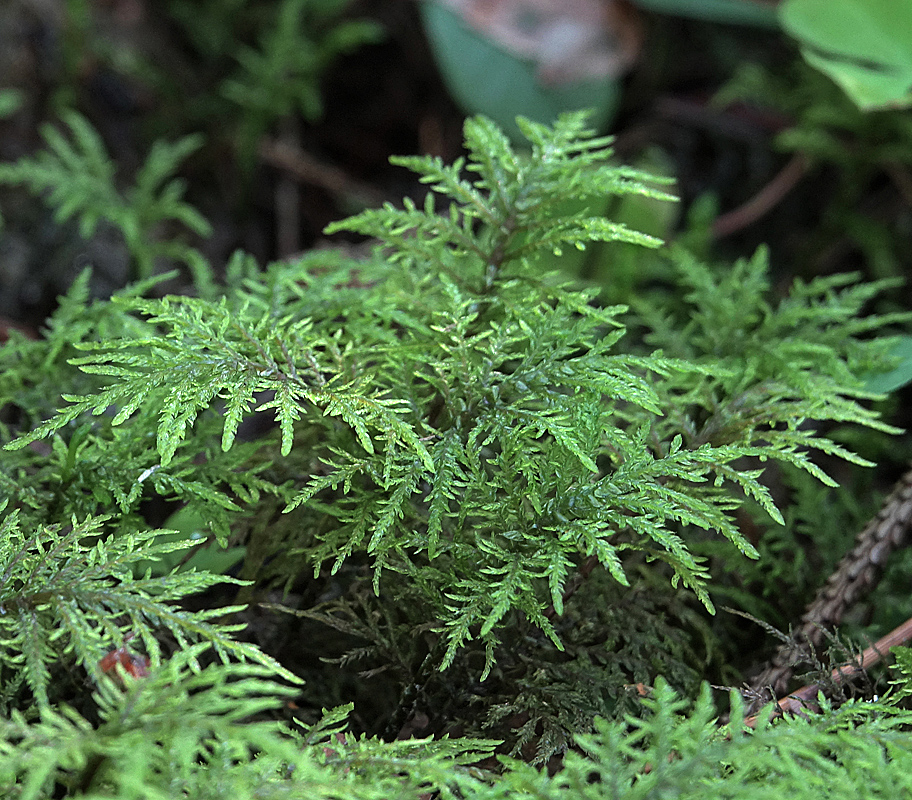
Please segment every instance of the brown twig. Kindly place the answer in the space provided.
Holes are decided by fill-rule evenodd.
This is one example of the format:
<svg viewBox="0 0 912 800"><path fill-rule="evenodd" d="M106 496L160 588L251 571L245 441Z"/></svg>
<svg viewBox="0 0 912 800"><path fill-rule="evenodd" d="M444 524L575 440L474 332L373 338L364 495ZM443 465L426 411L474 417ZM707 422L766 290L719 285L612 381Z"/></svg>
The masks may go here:
<svg viewBox="0 0 912 800"><path fill-rule="evenodd" d="M287 258L301 251L301 185L288 170L280 170L275 186L276 252L280 258ZM300 124L297 118L289 116L280 122L280 139L275 145L290 152L298 150L298 142L300 138Z"/></svg>
<svg viewBox="0 0 912 800"><path fill-rule="evenodd" d="M259 156L266 163L289 174L299 181L321 187L334 196L357 200L369 206L379 206L387 199L372 186L351 178L342 170L334 166L321 162L302 149L286 141L266 140L259 146Z"/></svg>
<svg viewBox="0 0 912 800"><path fill-rule="evenodd" d="M767 213L782 201L786 194L791 191L808 171L809 162L803 154L799 153L794 155L780 172L749 201L728 213L720 215L712 225L712 234L714 238L721 238L732 234L749 226Z"/></svg>
<svg viewBox="0 0 912 800"><path fill-rule="evenodd" d="M912 617L862 652L860 658L833 670L830 676L831 681L840 684L878 663L892 647L902 644L912 639ZM781 716L787 713L798 714L812 707L821 689L819 682L805 686L789 694L777 702L777 707L774 711L774 716ZM744 719L744 725L752 728L756 726L757 715L755 714Z"/></svg>
<svg viewBox="0 0 912 800"><path fill-rule="evenodd" d="M912 526L912 470L909 470L898 482L878 513L858 535L855 547L847 554L807 608L792 639L800 644L797 648L794 643L781 646L768 665L750 684L756 690L771 688L774 696L782 694L793 674L795 661L801 657L801 647L806 643L814 649L821 644L827 631L839 624L847 610L877 585L887 560L891 553L909 543Z"/></svg>

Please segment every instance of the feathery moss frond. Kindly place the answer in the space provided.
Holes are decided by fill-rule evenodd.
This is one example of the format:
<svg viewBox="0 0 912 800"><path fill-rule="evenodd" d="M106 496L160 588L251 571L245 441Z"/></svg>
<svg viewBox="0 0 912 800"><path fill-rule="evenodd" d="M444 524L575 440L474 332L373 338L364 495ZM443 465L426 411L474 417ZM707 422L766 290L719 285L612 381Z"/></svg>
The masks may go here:
<svg viewBox="0 0 912 800"><path fill-rule="evenodd" d="M6 515L0 528L0 598L2 641L0 660L6 669L20 669L40 708L49 705L50 664L62 653L72 653L75 662L97 678L99 658L115 644L120 647L128 633L140 640L155 664L161 660L161 649L155 634L160 629L167 629L182 643L204 640L224 658L230 655L262 662L287 679L295 677L255 647L235 641L228 635L238 627L208 621L212 616L222 617L230 608L189 612L172 607L171 602L233 579L202 572L179 572L157 577L133 575L132 564L191 546L192 542L167 540L157 530L104 535L105 517L75 521L65 533L57 527L43 527L30 536L22 531L15 511Z"/></svg>
<svg viewBox="0 0 912 800"><path fill-rule="evenodd" d="M224 452L243 448L238 435L247 418L268 411L278 427L258 443L274 462L272 488L259 476L250 488L286 498L285 519L250 542L260 565L283 553L274 569L288 587L303 569L336 573L353 557L371 564L375 592L383 590L383 574L413 575L434 630L443 634L438 661L445 669L468 642L483 641L489 672L500 632L524 619L560 648L561 638L549 615L561 607L570 575L590 556L621 584L628 583L625 562L638 556L666 564L671 583L687 587L711 611L711 574L692 546L693 536L721 535L746 557L758 556L733 517L746 495L777 519L778 513L760 474L764 460L792 463L827 481L808 448L859 461L850 451L817 431L821 422L850 422L889 431L861 402L868 397L855 376L870 348L860 337L896 317L859 322L860 306L883 286L856 287L847 279L816 280L777 305L769 301L764 254L721 275L692 259L678 257L685 301L637 309L665 353L626 342L622 307L599 308L594 290L578 290L539 270L537 254L606 239L660 244L599 217L596 205L606 192L665 196L646 175L610 164L609 142L586 129L584 115L569 114L550 128L523 121L532 154L514 149L490 121L480 118L466 122L467 160L448 167L432 157L403 159L433 189L426 203L364 212L331 228L375 236L386 246L361 262L318 253L270 267L260 279L236 259L233 288L218 302L207 298L117 299L113 307L134 325L105 340L78 343L85 355L70 362L103 384L96 390L65 396L70 405L7 447L19 447L99 418L154 441L157 460L145 466L157 493L179 485L173 464L195 451L214 464L213 434ZM241 509L211 477L182 492L237 514ZM444 215L436 214L433 193L450 203Z"/></svg>

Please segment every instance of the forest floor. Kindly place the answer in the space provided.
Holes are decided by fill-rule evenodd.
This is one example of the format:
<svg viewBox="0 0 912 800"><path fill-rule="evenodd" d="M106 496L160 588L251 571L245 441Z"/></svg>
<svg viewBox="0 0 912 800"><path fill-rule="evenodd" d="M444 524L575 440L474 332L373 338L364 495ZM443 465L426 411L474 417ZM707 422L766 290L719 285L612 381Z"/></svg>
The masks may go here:
<svg viewBox="0 0 912 800"><path fill-rule="evenodd" d="M681 198L680 229L701 200L711 196L719 214L713 226L714 257L724 260L750 255L762 244L769 247L777 286L834 272L859 271L871 278L912 275L912 252L901 243L910 226L909 177L902 163L863 171L853 200L855 217L834 208L853 165L809 162L777 146L777 136L800 121L785 110L743 102L716 104L712 99L742 64L756 62L772 70L799 57L778 32L643 14L643 47L624 83L620 107L611 128L618 160L632 164L648 153L661 152ZM311 120L296 119L269 132L254 152L252 168L245 171L224 140L204 149L185 165L189 199L213 225L214 235L198 245L217 270L240 247L264 263L327 244L324 226L370 204L422 198L426 190L410 173L389 164L389 156L428 153L450 162L461 156L464 113L449 96L421 23L416 4L410 0L357 0L348 7L347 17L376 21L382 36L335 59L320 77L321 114ZM85 3L11 3L0 10L0 74L26 97L21 112L0 123L0 161L12 161L41 147L40 127L64 101L78 108L97 127L124 177L131 175L156 137L176 138L208 123L210 136L221 123L206 116L205 101L227 56L201 58L185 29L147 0L109 0ZM62 293L87 263L95 268L93 291L101 297L124 285L130 278L129 258L120 240L102 227L91 240L82 240L75 225L55 223L52 213L5 186L0 191L4 227L0 235L0 329L14 325L36 334ZM912 448L905 439L854 491L858 500L844 539L849 544L904 470ZM889 572L881 596L854 612L858 630L876 620L880 628L898 620L884 609L902 588L902 564ZM749 653L736 668L758 667L776 644L759 628L741 643ZM912 406L899 394L883 406L891 424L912 428ZM841 554L816 555L810 542L804 557L832 565ZM800 620L800 607L779 609L786 623ZM182 102L175 86L184 82L194 86ZM78 7L84 7L88 19L73 20ZM169 290L186 288L178 281Z"/></svg>

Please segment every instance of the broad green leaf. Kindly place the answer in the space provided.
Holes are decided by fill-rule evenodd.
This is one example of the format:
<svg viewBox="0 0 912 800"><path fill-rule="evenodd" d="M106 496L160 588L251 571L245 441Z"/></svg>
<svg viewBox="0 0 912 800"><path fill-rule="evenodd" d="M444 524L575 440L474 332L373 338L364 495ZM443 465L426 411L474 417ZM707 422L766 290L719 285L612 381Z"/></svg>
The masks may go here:
<svg viewBox="0 0 912 800"><path fill-rule="evenodd" d="M838 84L862 110L904 107L912 106L912 4L899 0L787 0L778 9L783 28L801 43L804 57Z"/></svg>
<svg viewBox="0 0 912 800"><path fill-rule="evenodd" d="M889 372L869 376L865 382L865 389L870 392L883 393L889 393L912 382L912 336L901 336L890 353L901 362Z"/></svg>
<svg viewBox="0 0 912 800"><path fill-rule="evenodd" d="M479 113L491 118L515 141L523 141L515 119L518 114L549 125L561 112L586 108L596 109L591 121L596 128L604 128L614 115L620 92L620 81L606 79L587 79L559 85L543 85L532 62L520 59L468 27L455 13L436 2L422 2L420 6L424 25L445 81L455 100L470 114Z"/></svg>

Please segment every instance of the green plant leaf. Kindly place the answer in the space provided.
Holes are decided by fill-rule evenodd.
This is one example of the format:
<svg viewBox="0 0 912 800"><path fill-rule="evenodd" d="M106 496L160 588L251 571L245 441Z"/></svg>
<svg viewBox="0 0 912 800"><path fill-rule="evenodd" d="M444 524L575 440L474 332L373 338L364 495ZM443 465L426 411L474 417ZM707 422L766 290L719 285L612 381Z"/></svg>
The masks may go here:
<svg viewBox="0 0 912 800"><path fill-rule="evenodd" d="M783 28L801 43L804 57L838 84L861 109L870 110L912 106L912 4L895 0L787 0L778 8Z"/></svg>
<svg viewBox="0 0 912 800"><path fill-rule="evenodd" d="M420 6L425 29L447 86L454 99L470 114L481 114L491 118L516 142L524 141L515 118L521 115L542 123L549 123L563 112L585 108L595 109L591 122L599 129L605 128L613 117L619 101L620 81L608 79L586 79L555 85L543 85L532 62L520 58L499 47L490 40L466 26L454 12L436 2L422 2Z"/></svg>
<svg viewBox="0 0 912 800"><path fill-rule="evenodd" d="M889 393L912 382L912 336L900 336L889 353L892 357L900 361L890 372L870 375L865 382L865 390L876 393Z"/></svg>
<svg viewBox="0 0 912 800"><path fill-rule="evenodd" d="M764 27L777 27L774 8L760 0L635 0L635 5L650 11L687 17L719 23L739 24Z"/></svg>

